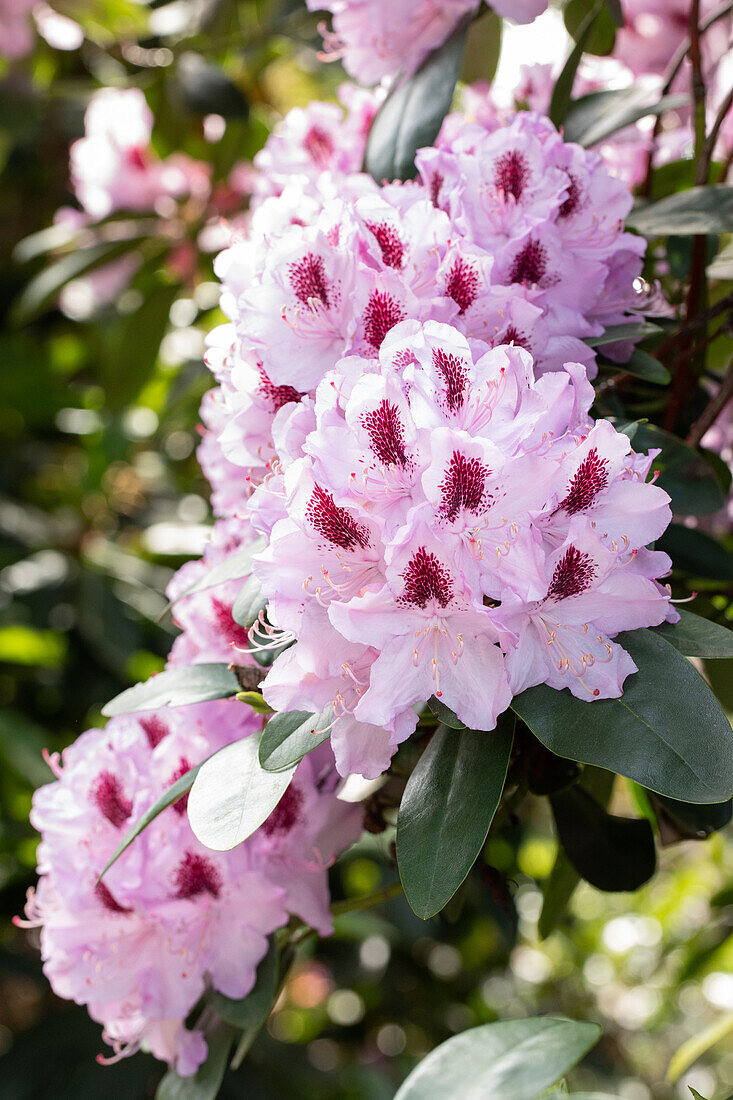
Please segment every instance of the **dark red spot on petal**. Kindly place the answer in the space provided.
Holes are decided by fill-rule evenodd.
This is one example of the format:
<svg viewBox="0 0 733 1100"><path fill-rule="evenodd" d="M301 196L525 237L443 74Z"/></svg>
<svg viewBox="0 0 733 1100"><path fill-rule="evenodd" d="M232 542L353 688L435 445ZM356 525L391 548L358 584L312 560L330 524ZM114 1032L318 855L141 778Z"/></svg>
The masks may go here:
<svg viewBox="0 0 733 1100"><path fill-rule="evenodd" d="M369 543L368 529L357 522L351 514L344 508L336 505L332 494L316 484L306 510L306 516L317 532L334 545L349 551L358 547L365 549Z"/></svg>
<svg viewBox="0 0 733 1100"><path fill-rule="evenodd" d="M571 216L577 210L580 205L581 197L581 190L577 179L570 173L568 173L569 183L567 196L558 211L558 218L564 219Z"/></svg>
<svg viewBox="0 0 733 1100"><path fill-rule="evenodd" d="M479 280L478 274L471 264L459 258L454 263L448 275L445 290L446 295L454 300L459 307L459 312L462 316L473 303L478 295Z"/></svg>
<svg viewBox="0 0 733 1100"><path fill-rule="evenodd" d="M469 458L458 451L454 451L446 470L444 479L440 486L442 497L438 512L439 515L452 522L462 509L475 513L485 511L492 496L486 491L486 479L490 471L478 458Z"/></svg>
<svg viewBox="0 0 733 1100"><path fill-rule="evenodd" d="M116 776L108 771L103 771L97 778L90 793L90 799L108 821L117 828L121 827L131 815L132 809L132 802L124 797L120 782Z"/></svg>
<svg viewBox="0 0 733 1100"><path fill-rule="evenodd" d="M322 257L309 252L301 261L290 264L289 271L290 284L295 295L304 305L310 305L314 301L319 301L328 309L330 302L328 282L326 277L324 261Z"/></svg>
<svg viewBox="0 0 733 1100"><path fill-rule="evenodd" d="M441 173L435 172L430 181L429 190L430 200L435 208L439 208L439 203L440 193L445 179Z"/></svg>
<svg viewBox="0 0 733 1100"><path fill-rule="evenodd" d="M248 634L246 629L233 619L231 606L225 604L217 598L212 598L211 603L217 629L224 637L226 641L239 648L244 649L249 648Z"/></svg>
<svg viewBox="0 0 733 1100"><path fill-rule="evenodd" d="M404 433L397 406L384 398L377 407L363 415L362 422L369 437L372 449L377 458L385 465L396 465L404 467L407 463L407 456L405 450Z"/></svg>
<svg viewBox="0 0 733 1100"><path fill-rule="evenodd" d="M577 550L574 546L570 546L556 565L548 592L546 597L558 600L562 600L579 594L589 588L596 573L596 566L590 556Z"/></svg>
<svg viewBox="0 0 733 1100"><path fill-rule="evenodd" d="M314 125L308 130L303 141L303 146L313 162L320 167L327 167L334 152L333 140L330 134L321 127Z"/></svg>
<svg viewBox="0 0 733 1100"><path fill-rule="evenodd" d="M598 450L594 447L588 453L570 482L566 496L558 505L571 515L586 510L592 503L595 498L608 484L607 460L599 458Z"/></svg>
<svg viewBox="0 0 733 1100"><path fill-rule="evenodd" d="M518 201L521 197L530 176L530 171L525 158L519 153L515 151L508 151L498 158L495 165L494 180L496 187L511 195Z"/></svg>
<svg viewBox="0 0 733 1100"><path fill-rule="evenodd" d="M127 150L125 156L125 160L128 166L139 171L147 171L147 164L144 150L140 147L136 146Z"/></svg>
<svg viewBox="0 0 733 1100"><path fill-rule="evenodd" d="M265 835L269 837L277 833L287 833L298 823L303 802L303 793L292 782L272 813L264 823L262 827Z"/></svg>
<svg viewBox="0 0 733 1100"><path fill-rule="evenodd" d="M384 264L397 269L403 268L405 247L396 228L388 222L380 223L367 223L367 227L376 239L380 247Z"/></svg>
<svg viewBox="0 0 733 1100"><path fill-rule="evenodd" d="M445 401L450 411L456 413L463 405L466 397L468 386L468 368L465 361L441 348L435 348L432 354L433 364L442 377L445 385Z"/></svg>
<svg viewBox="0 0 733 1100"><path fill-rule="evenodd" d="M286 385L275 386L261 365L257 367L260 375L258 391L271 405L274 413L288 403L301 401L303 394L290 386Z"/></svg>
<svg viewBox="0 0 733 1100"><path fill-rule="evenodd" d="M197 853L187 852L174 873L174 880L176 888L176 898L192 898L207 893L216 899L219 895L222 885L221 875L212 861Z"/></svg>
<svg viewBox="0 0 733 1100"><path fill-rule="evenodd" d="M502 343L509 344L529 350L529 342L526 334L519 331L513 324L507 327L502 339Z"/></svg>
<svg viewBox="0 0 733 1100"><path fill-rule="evenodd" d="M191 770L191 765L186 758L181 758L178 766L171 776L169 780L168 786L171 786L185 775ZM188 802L189 793L188 791L173 803L173 808L179 815L183 815L186 811Z"/></svg>
<svg viewBox="0 0 733 1100"><path fill-rule="evenodd" d="M387 333L405 317L404 310L394 297L384 291L374 291L370 297L363 316L365 339L378 352Z"/></svg>
<svg viewBox="0 0 733 1100"><path fill-rule="evenodd" d="M402 595L397 602L404 605L414 606L424 609L431 600L437 602L441 608L445 608L453 594L453 583L451 575L434 554L422 546L415 552L401 575L405 582L405 587Z"/></svg>
<svg viewBox="0 0 733 1100"><path fill-rule="evenodd" d="M121 905L114 897L110 890L102 881L96 883L94 890L94 894L96 898L106 910L116 913L130 913L132 910Z"/></svg>
<svg viewBox="0 0 733 1100"><path fill-rule="evenodd" d="M509 274L510 282L528 285L540 283L546 272L547 266L547 252L542 244L534 240L529 240L515 257Z"/></svg>
<svg viewBox="0 0 733 1100"><path fill-rule="evenodd" d="M139 719L139 723L145 734L152 750L169 734L169 727L156 715Z"/></svg>

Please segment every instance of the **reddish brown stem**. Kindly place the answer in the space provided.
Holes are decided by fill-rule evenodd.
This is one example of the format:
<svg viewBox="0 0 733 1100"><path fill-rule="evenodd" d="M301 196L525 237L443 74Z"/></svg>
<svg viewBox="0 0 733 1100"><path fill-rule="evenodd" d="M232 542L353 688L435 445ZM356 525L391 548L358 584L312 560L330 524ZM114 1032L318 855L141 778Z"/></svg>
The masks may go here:
<svg viewBox="0 0 733 1100"><path fill-rule="evenodd" d="M697 446L705 434L714 424L733 397L733 365L731 365L717 392L710 401L703 412L693 425L687 437L687 443L691 446Z"/></svg>

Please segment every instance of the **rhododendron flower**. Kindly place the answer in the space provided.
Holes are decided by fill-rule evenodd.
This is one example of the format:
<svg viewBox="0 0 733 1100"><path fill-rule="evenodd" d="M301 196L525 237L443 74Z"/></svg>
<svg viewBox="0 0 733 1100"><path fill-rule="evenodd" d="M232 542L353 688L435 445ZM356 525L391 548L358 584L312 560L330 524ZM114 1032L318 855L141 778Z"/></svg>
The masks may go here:
<svg viewBox="0 0 733 1100"><path fill-rule="evenodd" d="M37 0L0 0L0 55L9 58L18 58L28 53L32 46L33 40L33 34L30 16L33 9L36 5Z"/></svg>
<svg viewBox="0 0 733 1100"><path fill-rule="evenodd" d="M212 987L232 998L242 998L253 987L257 965L267 950L267 935L284 924L292 912L324 934L331 930L326 871L337 852L357 838L360 814L356 808L337 801L333 794L335 775L327 745L302 763L284 797L258 832L229 853L211 852L195 839L186 816L187 795L160 813L99 881L98 876L128 829L173 782L223 745L254 732L260 721L246 706L230 700L112 720L104 730L89 730L53 764L58 780L36 791L31 822L43 833L38 855L40 882L28 905L29 921L40 925L44 971L58 995L86 1004L118 1056L143 1047L189 1076L205 1058L207 1047L203 1031L185 1021L207 989Z"/></svg>

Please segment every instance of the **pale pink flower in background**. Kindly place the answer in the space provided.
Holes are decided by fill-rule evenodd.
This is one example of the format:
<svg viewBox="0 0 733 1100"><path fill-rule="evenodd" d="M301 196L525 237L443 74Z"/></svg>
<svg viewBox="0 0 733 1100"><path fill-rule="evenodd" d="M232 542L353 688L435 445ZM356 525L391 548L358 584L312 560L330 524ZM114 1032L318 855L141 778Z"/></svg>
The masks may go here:
<svg viewBox="0 0 733 1100"><path fill-rule="evenodd" d="M33 30L31 20L31 13L36 4L36 0L0 0L0 55L12 59L22 57L31 50L33 42Z"/></svg>

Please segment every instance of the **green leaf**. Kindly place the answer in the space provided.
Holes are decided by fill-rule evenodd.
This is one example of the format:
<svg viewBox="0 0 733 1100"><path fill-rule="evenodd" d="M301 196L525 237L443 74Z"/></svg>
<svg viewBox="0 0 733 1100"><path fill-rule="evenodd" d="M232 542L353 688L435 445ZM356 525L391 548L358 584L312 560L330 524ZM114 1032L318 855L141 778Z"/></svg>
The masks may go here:
<svg viewBox="0 0 733 1100"><path fill-rule="evenodd" d="M106 384L107 405L114 412L120 412L133 402L153 372L161 344L169 326L170 310L179 293L179 286L169 284L158 286L146 293L141 305L136 310L125 317L111 354L106 364ZM129 354L134 347L134 355Z"/></svg>
<svg viewBox="0 0 733 1100"><path fill-rule="evenodd" d="M175 79L175 85L185 108L190 113L203 115L217 114L227 119L240 119L248 117L249 105L240 88L217 66L210 63L199 54L189 50L179 57Z"/></svg>
<svg viewBox="0 0 733 1100"><path fill-rule="evenodd" d="M668 370L656 359L643 349L635 348L627 361L621 363L604 361L604 367L627 373L651 383L661 385L669 384L671 377Z"/></svg>
<svg viewBox="0 0 733 1100"><path fill-rule="evenodd" d="M709 278L724 281L733 280L733 242L730 242L721 250L712 262L707 268L707 274Z"/></svg>
<svg viewBox="0 0 733 1100"><path fill-rule="evenodd" d="M168 807L186 795L192 786L200 768L200 764L193 767L168 788L138 820L128 831L104 867L99 876L100 880L122 854L154 819Z"/></svg>
<svg viewBox="0 0 733 1100"><path fill-rule="evenodd" d="M676 624L665 623L653 630L686 656L701 657L707 659L722 659L733 658L733 629L712 622L698 615L679 609L680 621Z"/></svg>
<svg viewBox="0 0 733 1100"><path fill-rule="evenodd" d="M564 11L565 25L569 33L576 42L585 34L585 49L590 53L596 55L609 55L614 47L616 33L614 22L608 9L602 1L594 0L569 0ZM592 14L592 20L590 33L585 33L586 20Z"/></svg>
<svg viewBox="0 0 733 1100"><path fill-rule="evenodd" d="M209 996L209 1003L218 1016L229 1024L244 1030L260 1026L268 1017L277 993L279 974L279 953L274 942L274 938L270 935L268 951L258 965L255 984L251 992L241 999L232 999L216 991Z"/></svg>
<svg viewBox="0 0 733 1100"><path fill-rule="evenodd" d="M193 832L202 844L217 851L227 851L237 846L259 828L274 810L292 780L295 768L276 772L266 771L259 765L258 754L260 735L250 735L221 749L201 765L189 797L188 816Z"/></svg>
<svg viewBox="0 0 733 1100"><path fill-rule="evenodd" d="M483 847L503 790L513 738L514 719L505 713L495 731L453 730L444 726L439 727L407 782L398 814L396 846L399 871L409 905L419 917L428 918L442 909L463 882Z"/></svg>
<svg viewBox="0 0 733 1100"><path fill-rule="evenodd" d="M457 717L453 711L434 695L428 701L428 707L437 718L445 725L455 729L467 729L466 725Z"/></svg>
<svg viewBox="0 0 733 1100"><path fill-rule="evenodd" d="M543 745L559 755L612 770L668 797L699 803L726 801L733 790L733 758L730 725L710 690L691 664L660 636L648 630L638 630L618 637L640 670L626 679L622 698L586 702L571 696L568 690L557 691L543 685L525 691L512 701L513 708Z"/></svg>
<svg viewBox="0 0 733 1100"><path fill-rule="evenodd" d="M650 794L650 799L657 818L661 843L665 846L685 840L704 840L714 832L725 828L730 822L733 816L733 801L703 805L686 803L659 795Z"/></svg>
<svg viewBox="0 0 733 1100"><path fill-rule="evenodd" d="M614 892L636 890L653 876L656 866L656 855L653 830L646 819L621 818L607 813L592 796L577 784L551 796L550 800L558 836L568 858L581 877L599 890Z"/></svg>
<svg viewBox="0 0 733 1100"><path fill-rule="evenodd" d="M156 709L168 706L181 706L233 696L240 690L240 685L234 672L222 663L203 663L168 669L122 692L103 707L101 712L108 717Z"/></svg>
<svg viewBox="0 0 733 1100"><path fill-rule="evenodd" d="M714 472L702 456L676 437L652 425L645 424L638 427L634 442L635 449L639 451L660 448L662 452L653 462L652 469L660 471L657 484L667 491L672 499L673 510L679 514L696 515L714 513L725 506L725 496Z"/></svg>
<svg viewBox="0 0 733 1100"><path fill-rule="evenodd" d="M673 1083L696 1061L715 1045L733 1031L733 1012L727 1012L702 1031L683 1042L670 1061L666 1076L668 1082Z"/></svg>
<svg viewBox="0 0 733 1100"><path fill-rule="evenodd" d="M665 236L687 236L699 234L721 234L733 232L733 185L714 185L710 186L697 186L668 196L654 203L636 208L627 216L627 226L650 238Z"/></svg>
<svg viewBox="0 0 733 1100"><path fill-rule="evenodd" d="M28 283L12 308L12 317L15 323L26 323L41 313L52 304L60 290L70 281L102 265L117 259L129 251L137 244L137 239L113 242L106 242L68 253L46 267Z"/></svg>
<svg viewBox="0 0 733 1100"><path fill-rule="evenodd" d="M625 19L621 4L621 0L605 0L606 6L607 7L616 27L620 28L624 26Z"/></svg>
<svg viewBox="0 0 733 1100"><path fill-rule="evenodd" d="M500 57L503 27L503 21L493 10L487 8L469 24L460 76L461 83L468 84L480 81L490 82L495 75Z"/></svg>
<svg viewBox="0 0 733 1100"><path fill-rule="evenodd" d="M330 705L319 714L298 711L277 713L268 722L263 731L259 747L259 761L264 770L276 772L293 767L306 755L330 737L331 727L333 720L333 706Z"/></svg>
<svg viewBox="0 0 733 1100"><path fill-rule="evenodd" d="M239 548L222 561L212 567L177 599L181 599L192 594L212 588L231 580L246 578L250 572L254 556L262 552L266 545L266 540L262 537L251 544Z"/></svg>
<svg viewBox="0 0 733 1100"><path fill-rule="evenodd" d="M672 522L655 544L655 548L670 554L675 570L694 577L718 580L733 580L733 554L717 541L702 531Z"/></svg>
<svg viewBox="0 0 733 1100"><path fill-rule="evenodd" d="M694 1099L695 1100L706 1100L698 1091L691 1086L688 1087Z"/></svg>
<svg viewBox="0 0 733 1100"><path fill-rule="evenodd" d="M223 1025L207 1034L208 1054L205 1061L192 1077L181 1077L173 1070L169 1070L160 1083L156 1092L155 1100L214 1100L218 1095L225 1073L230 1050L235 1036L233 1029L227 1025Z"/></svg>
<svg viewBox="0 0 733 1100"><path fill-rule="evenodd" d="M552 95L549 112L549 117L556 127L560 128L565 118L570 105L575 77L587 43L592 33L596 16L602 9L604 0L596 0L595 4L582 19L574 36L576 43L556 81Z"/></svg>
<svg viewBox="0 0 733 1100"><path fill-rule="evenodd" d="M398 1090L395 1100L446 1100L459 1097L463 1100L482 1100L504 1098L508 1100L535 1100L577 1063L598 1040L601 1031L598 1025L548 1017L492 1023L469 1029L443 1043L426 1056Z"/></svg>
<svg viewBox="0 0 733 1100"><path fill-rule="evenodd" d="M658 101L650 100L650 90L637 85L624 89L593 92L572 102L565 120L564 131L565 140L588 147L605 140L617 132L647 116L659 115L669 109L674 109L687 103L688 97L681 95L667 96ZM631 222L630 215L627 224Z"/></svg>
<svg viewBox="0 0 733 1100"><path fill-rule="evenodd" d="M248 690L248 691L239 692L236 696L237 700L250 706L256 713L264 715L271 715L274 711L268 704L264 702L261 692Z"/></svg>
<svg viewBox="0 0 733 1100"><path fill-rule="evenodd" d="M626 340L639 340L648 336L660 334L663 330L659 325L645 320L644 322L630 322L607 327L601 336L587 338L584 342L591 347L601 347L608 344Z"/></svg>
<svg viewBox="0 0 733 1100"><path fill-rule="evenodd" d="M235 622L248 629L256 622L261 612L265 610L267 605L267 599L263 597L261 583L255 575L251 575L247 579L235 598L232 608L232 616Z"/></svg>
<svg viewBox="0 0 733 1100"><path fill-rule="evenodd" d="M429 56L413 76L397 85L388 96L375 118L368 136L364 168L377 182L410 179L416 175L415 156L419 148L432 145L450 108L456 83L461 69L468 23L464 20L439 49Z"/></svg>

